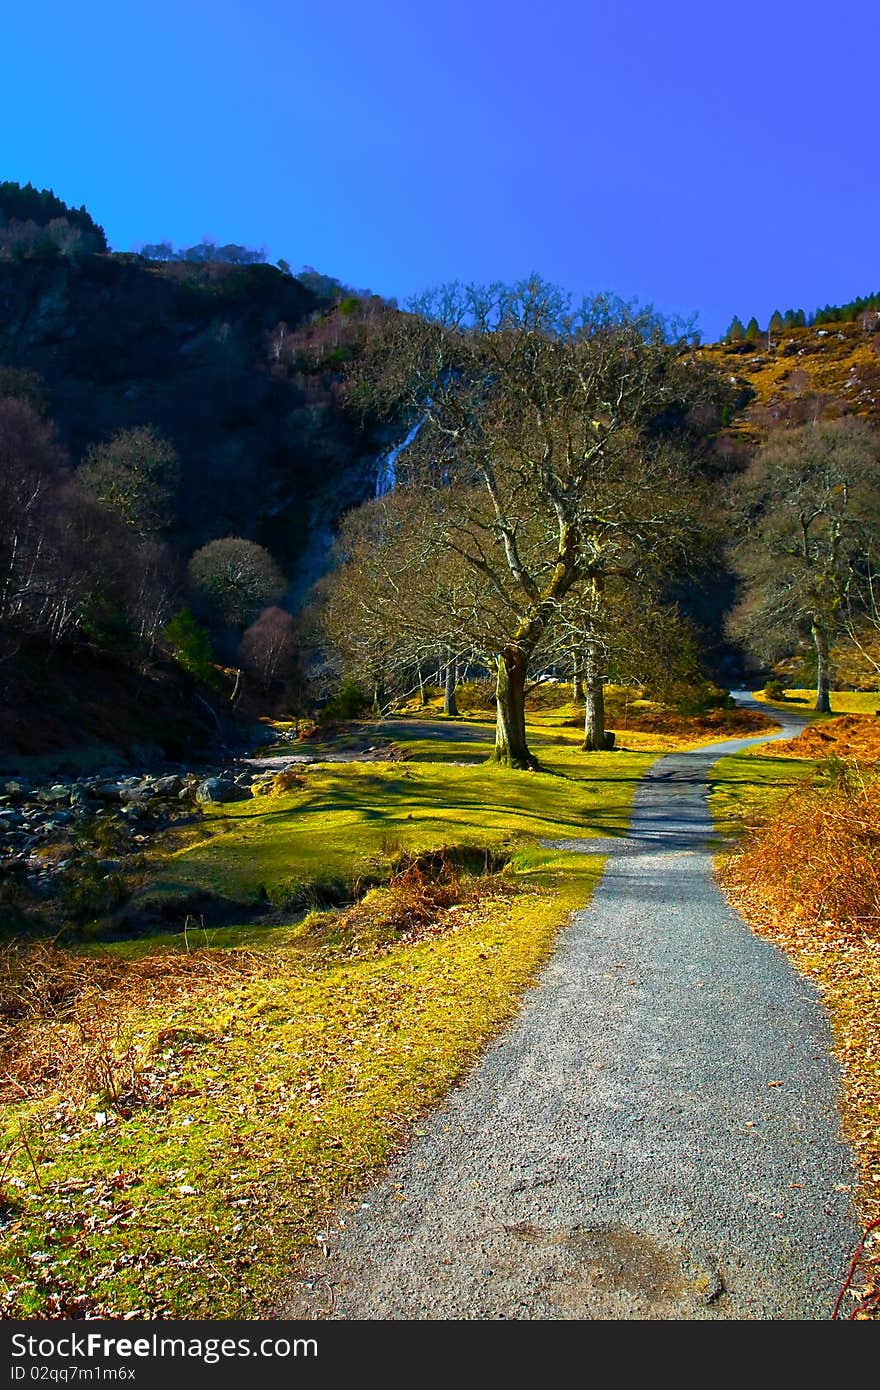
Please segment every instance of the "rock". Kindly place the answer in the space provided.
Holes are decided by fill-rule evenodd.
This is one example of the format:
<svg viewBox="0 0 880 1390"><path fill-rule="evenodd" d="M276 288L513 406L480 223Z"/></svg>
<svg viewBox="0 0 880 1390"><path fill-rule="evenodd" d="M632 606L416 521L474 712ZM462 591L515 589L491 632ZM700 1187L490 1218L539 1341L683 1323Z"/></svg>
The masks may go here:
<svg viewBox="0 0 880 1390"><path fill-rule="evenodd" d="M92 795L102 800L111 801L115 801L119 799L120 787L119 783L108 781L96 783L92 789Z"/></svg>
<svg viewBox="0 0 880 1390"><path fill-rule="evenodd" d="M139 785L122 787L119 792L119 799L124 806L138 803L142 805L152 797L153 793L152 785Z"/></svg>
<svg viewBox="0 0 880 1390"><path fill-rule="evenodd" d="M41 789L37 792L36 797L37 801L43 805L51 805L69 801L71 790L69 786L62 784L56 784L50 787Z"/></svg>
<svg viewBox="0 0 880 1390"><path fill-rule="evenodd" d="M195 793L195 799L200 804L229 802L246 798L248 794L229 779L222 777L210 777L200 784Z"/></svg>
<svg viewBox="0 0 880 1390"><path fill-rule="evenodd" d="M114 873L118 872L122 869L122 865L121 861L114 859L102 859L97 861L97 869L103 873Z"/></svg>
<svg viewBox="0 0 880 1390"><path fill-rule="evenodd" d="M178 796L184 787L184 778L178 775L169 775L158 778L152 785L154 794L158 796L166 796L171 797Z"/></svg>

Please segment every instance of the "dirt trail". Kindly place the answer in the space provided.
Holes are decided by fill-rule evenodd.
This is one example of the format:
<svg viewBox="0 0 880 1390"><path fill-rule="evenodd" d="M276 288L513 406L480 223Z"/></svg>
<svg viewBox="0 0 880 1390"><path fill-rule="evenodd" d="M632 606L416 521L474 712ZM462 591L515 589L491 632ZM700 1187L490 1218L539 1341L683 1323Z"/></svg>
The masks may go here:
<svg viewBox="0 0 880 1390"><path fill-rule="evenodd" d="M282 1317L365 1319L826 1319L858 1234L849 1199L855 1180L852 1156L838 1135L838 1070L830 1058L831 1033L816 993L772 946L751 934L725 901L712 876L706 775L717 758L748 745L738 740L659 759L636 793L630 830L625 840L565 842L573 849L610 852L606 870L589 908L577 914L512 1026L494 1043L469 1077L423 1125L411 1145L351 1210L340 1212L321 1249L286 1292ZM803 726L795 715L778 738Z"/></svg>

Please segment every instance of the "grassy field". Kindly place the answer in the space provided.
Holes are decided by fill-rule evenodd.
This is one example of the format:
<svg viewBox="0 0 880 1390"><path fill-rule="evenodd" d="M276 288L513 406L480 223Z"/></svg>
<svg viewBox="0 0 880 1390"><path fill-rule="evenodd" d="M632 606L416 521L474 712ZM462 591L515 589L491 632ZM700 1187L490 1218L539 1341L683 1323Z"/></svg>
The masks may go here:
<svg viewBox="0 0 880 1390"><path fill-rule="evenodd" d="M303 1245L314 1238L327 1211L394 1151L411 1123L448 1087L512 1013L571 910L586 903L600 868L600 860L576 855L563 869L549 858L511 892L506 884L449 913L437 933L381 951L265 953L233 970L213 952L199 952L200 979L165 976L165 998L142 997L143 983L123 973L103 1001L120 1009L90 1078L105 1077L104 1088L73 1091L63 1078L40 1099L6 1107L4 1188L10 1222L4 1234L3 1271L8 1315L254 1316L270 1304ZM114 1105L105 1080L115 1069L122 1105ZM53 1030L75 1029L82 1019L75 1013Z"/></svg>
<svg viewBox="0 0 880 1390"><path fill-rule="evenodd" d="M603 866L601 855L558 853L539 844L542 839L624 833L633 791L656 752L580 753L577 732L542 714L532 731L545 771L524 773L462 763L485 752L490 728L482 721L389 721L409 760L312 766L289 792L215 808L205 822L206 833L175 849L142 889L142 897L182 903L198 891L267 910L269 919L202 927L197 919L140 939L4 957L0 991L13 1024L1 1039L4 1107L0 1144L0 1217L5 1223L0 1287L7 1316L250 1316L271 1307L281 1282L336 1202L360 1187L512 1015L574 909L586 904ZM306 911L336 884L355 899L369 881L378 883L352 906ZM419 851L447 851L434 878Z"/></svg>
<svg viewBox="0 0 880 1390"><path fill-rule="evenodd" d="M739 835L763 817L785 804L795 790L814 779L817 763L773 756L758 749L724 757L713 766L710 776L710 804L716 830L725 835Z"/></svg>
<svg viewBox="0 0 880 1390"><path fill-rule="evenodd" d="M476 721L384 721L377 730L392 732L395 744L407 752L408 761L313 765L302 772L300 785L287 794L216 807L207 823L207 832L173 856L143 892L148 900L208 892L244 905L317 903L350 895L361 881L383 876L398 853L448 847L506 852L537 839L624 833L634 787L657 753L653 752L580 753L575 730L536 735L543 771L523 772L464 762L485 755L491 750L489 726Z"/></svg>
<svg viewBox="0 0 880 1390"><path fill-rule="evenodd" d="M799 714L816 719L825 719L837 714L853 713L872 714L880 710L880 692L846 691L834 691L830 692L831 715L817 713L813 708L816 698L816 689L791 688L785 690L786 702L769 700L763 691L754 691L754 698L767 704L770 708L794 710Z"/></svg>

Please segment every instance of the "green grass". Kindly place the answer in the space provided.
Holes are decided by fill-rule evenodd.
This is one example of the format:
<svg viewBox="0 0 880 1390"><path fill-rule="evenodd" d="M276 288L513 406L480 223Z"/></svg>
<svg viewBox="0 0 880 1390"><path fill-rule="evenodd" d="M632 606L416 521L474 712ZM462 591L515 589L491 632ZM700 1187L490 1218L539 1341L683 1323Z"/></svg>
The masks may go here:
<svg viewBox="0 0 880 1390"><path fill-rule="evenodd" d="M654 758L653 753L603 753L584 756L565 730L557 742L536 742L545 771L525 772L480 765L456 766L461 749L481 749L480 726L450 721L445 727L426 722L423 733L409 720L394 736L413 755L410 762L322 764L304 770L304 788L279 796L257 798L211 809L203 837L177 852L142 892L148 899L180 897L184 913L187 894L202 891L244 904L300 902L312 886L339 884L341 895L360 878L382 875L396 852L454 845L498 849L531 840L625 833L633 790ZM466 727L472 741L459 737Z"/></svg>
<svg viewBox="0 0 880 1390"><path fill-rule="evenodd" d="M709 781L709 802L716 831L725 835L738 833L757 816L777 806L794 789L814 777L818 764L811 762L745 751L720 759L712 768Z"/></svg>
<svg viewBox="0 0 880 1390"><path fill-rule="evenodd" d="M511 1015L573 909L586 903L602 867L602 858L532 850L521 858L518 891L454 912L443 935L368 957L324 966L296 953L275 952L271 971L189 997L174 992L161 1008L141 1009L126 1022L118 1047L134 1048L161 1099L98 1127L96 1116L110 1110L100 1092L84 1100L76 1112L56 1108L57 1100L7 1107L4 1143L10 1156L5 1179L13 1202L2 1262L9 1315L255 1316L272 1307L301 1249L312 1239L329 1207L358 1189L404 1139L408 1126L443 1094ZM182 1043L161 1041L173 1027ZM26 1132L37 1172L21 1140Z"/></svg>
<svg viewBox="0 0 880 1390"><path fill-rule="evenodd" d="M871 692L857 691L834 691L830 692L831 715L816 712L813 708L816 698L816 689L792 688L785 691L787 699L785 702L769 700L761 689L752 693L753 697L773 708L783 710L792 710L811 719L820 720L842 714L853 713L875 714L880 708L880 691Z"/></svg>

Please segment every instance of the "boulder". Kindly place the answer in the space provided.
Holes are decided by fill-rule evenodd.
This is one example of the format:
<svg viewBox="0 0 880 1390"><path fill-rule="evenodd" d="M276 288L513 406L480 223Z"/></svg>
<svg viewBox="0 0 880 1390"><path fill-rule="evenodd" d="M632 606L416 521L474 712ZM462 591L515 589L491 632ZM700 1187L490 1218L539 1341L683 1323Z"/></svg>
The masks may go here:
<svg viewBox="0 0 880 1390"><path fill-rule="evenodd" d="M95 797L107 801L115 801L119 799L119 785L115 782L107 781L95 784L91 790L91 794Z"/></svg>
<svg viewBox="0 0 880 1390"><path fill-rule="evenodd" d="M49 805L58 804L69 801L71 790L70 786L62 784L56 784L47 788L43 788L38 791L36 799L43 805Z"/></svg>
<svg viewBox="0 0 880 1390"><path fill-rule="evenodd" d="M158 796L167 797L177 797L184 788L184 778L178 775L169 775L157 778L152 785L153 793Z"/></svg>
<svg viewBox="0 0 880 1390"><path fill-rule="evenodd" d="M249 794L229 779L221 777L210 777L200 784L195 793L195 799L200 804L205 804L229 802L247 798Z"/></svg>

